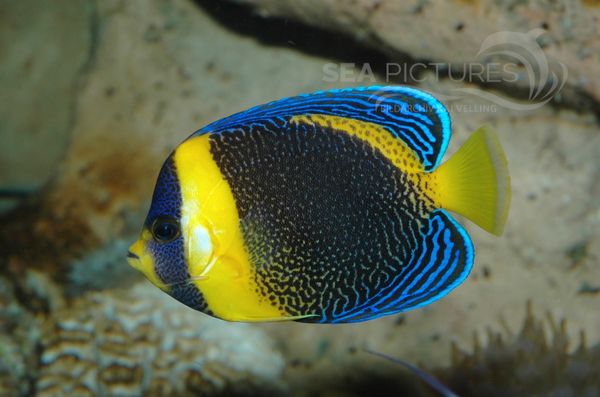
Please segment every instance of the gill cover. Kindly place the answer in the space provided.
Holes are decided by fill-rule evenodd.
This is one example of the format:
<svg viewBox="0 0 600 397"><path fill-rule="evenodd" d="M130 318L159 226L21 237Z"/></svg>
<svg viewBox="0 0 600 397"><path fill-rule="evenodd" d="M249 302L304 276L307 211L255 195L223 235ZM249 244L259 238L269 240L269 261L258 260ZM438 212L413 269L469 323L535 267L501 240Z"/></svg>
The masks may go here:
<svg viewBox="0 0 600 397"><path fill-rule="evenodd" d="M242 237L236 204L229 185L211 155L210 134L192 137L179 146L173 156L181 189L181 226L188 266L189 280L202 294L212 315L226 320L245 321L262 321L280 319L282 315L281 311L256 295L252 268Z"/></svg>

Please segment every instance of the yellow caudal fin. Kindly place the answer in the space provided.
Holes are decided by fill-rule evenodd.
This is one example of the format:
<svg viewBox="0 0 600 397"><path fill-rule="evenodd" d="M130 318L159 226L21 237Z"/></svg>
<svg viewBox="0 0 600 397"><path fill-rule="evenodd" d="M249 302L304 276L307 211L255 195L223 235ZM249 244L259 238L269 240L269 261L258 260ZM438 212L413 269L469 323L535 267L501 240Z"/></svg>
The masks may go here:
<svg viewBox="0 0 600 397"><path fill-rule="evenodd" d="M459 150L445 163L432 173L432 177L437 182L436 191L436 200L442 208L461 214L469 219L485 230L496 235L502 235L508 214L511 195L510 179L505 155L495 131L489 126L483 126L476 130Z"/></svg>

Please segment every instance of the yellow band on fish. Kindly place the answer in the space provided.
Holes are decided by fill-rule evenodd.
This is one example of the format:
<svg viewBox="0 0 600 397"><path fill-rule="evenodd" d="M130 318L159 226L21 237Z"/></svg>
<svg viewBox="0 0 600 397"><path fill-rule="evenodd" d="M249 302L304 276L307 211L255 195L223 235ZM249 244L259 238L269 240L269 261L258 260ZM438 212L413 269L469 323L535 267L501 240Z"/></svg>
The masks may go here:
<svg viewBox="0 0 600 397"><path fill-rule="evenodd" d="M257 287L254 281L253 272L242 237L236 204L229 185L212 157L210 150L210 139L208 134L191 138L178 147L174 155L174 159L181 188L182 203L181 212L181 230L184 236L186 256L191 280L203 295L211 311L221 319L240 321L261 321L272 318L279 318L286 315L268 301L256 293ZM207 235L211 240L205 241Z"/></svg>

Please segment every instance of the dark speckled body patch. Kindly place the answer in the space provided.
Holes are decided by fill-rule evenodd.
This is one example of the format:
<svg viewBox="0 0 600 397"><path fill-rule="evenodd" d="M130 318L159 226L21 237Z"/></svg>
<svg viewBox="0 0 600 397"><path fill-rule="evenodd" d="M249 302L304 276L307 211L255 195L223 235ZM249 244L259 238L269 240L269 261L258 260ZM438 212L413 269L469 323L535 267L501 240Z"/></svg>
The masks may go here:
<svg viewBox="0 0 600 397"><path fill-rule="evenodd" d="M390 286L418 251L431 208L424 215L422 205L407 198L415 192L407 177L386 158L366 142L340 131L311 125L268 121L211 135L211 149L213 157L230 185L236 202L245 243L253 265L259 293L293 316L317 314L317 318L303 321L327 321L347 315L357 320L361 314L355 310L380 295L383 287Z"/></svg>

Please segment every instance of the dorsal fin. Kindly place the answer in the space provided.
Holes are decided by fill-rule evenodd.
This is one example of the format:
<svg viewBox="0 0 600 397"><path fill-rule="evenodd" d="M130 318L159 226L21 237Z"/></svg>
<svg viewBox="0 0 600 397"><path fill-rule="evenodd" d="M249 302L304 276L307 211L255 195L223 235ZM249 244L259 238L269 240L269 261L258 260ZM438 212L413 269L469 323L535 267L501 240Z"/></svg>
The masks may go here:
<svg viewBox="0 0 600 397"><path fill-rule="evenodd" d="M282 99L252 108L214 122L199 130L194 135L210 132L215 133L275 118L285 123L293 116L300 115L321 114L352 118L381 125L397 138L401 139L415 152L422 162L426 171L431 171L437 167L446 149L451 133L450 117L445 107L436 99L428 93L413 88L402 86L374 86L370 87L347 88L316 92Z"/></svg>

